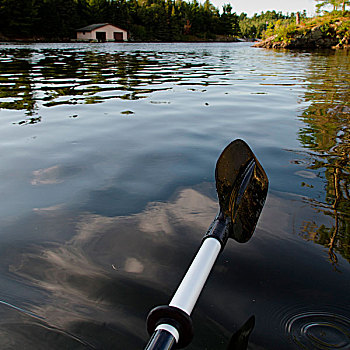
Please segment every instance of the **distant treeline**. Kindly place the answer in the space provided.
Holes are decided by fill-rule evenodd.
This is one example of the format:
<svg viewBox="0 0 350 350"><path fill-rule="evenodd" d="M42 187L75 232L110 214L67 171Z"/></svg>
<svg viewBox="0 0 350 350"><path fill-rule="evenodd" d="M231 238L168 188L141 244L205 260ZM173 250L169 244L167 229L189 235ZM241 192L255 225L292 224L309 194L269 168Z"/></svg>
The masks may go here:
<svg viewBox="0 0 350 350"><path fill-rule="evenodd" d="M278 20L295 21L295 14L285 15L280 12L269 11L265 13L257 14L250 18L244 13L237 15L229 4L223 6L220 10L214 6L207 0L202 4L195 0L188 2L180 0L173 1L169 0L0 0L0 33L3 39L36 39L63 40L74 38L76 29L94 23L110 23L129 31L131 40L187 41L192 40L213 40L219 36L234 37L259 38L268 25ZM306 17L305 10L300 17Z"/></svg>

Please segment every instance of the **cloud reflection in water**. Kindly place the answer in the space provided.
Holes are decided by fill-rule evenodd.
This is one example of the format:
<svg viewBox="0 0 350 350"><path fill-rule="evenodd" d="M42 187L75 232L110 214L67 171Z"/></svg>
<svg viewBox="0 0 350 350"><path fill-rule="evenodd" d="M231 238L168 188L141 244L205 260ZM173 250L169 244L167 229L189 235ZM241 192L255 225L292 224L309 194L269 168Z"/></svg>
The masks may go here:
<svg viewBox="0 0 350 350"><path fill-rule="evenodd" d="M19 255L11 257L10 271L22 284L39 289L43 295L42 303L34 300L28 302L30 311L45 318L47 324L74 335L98 348L109 349L139 349L143 347L148 337L145 330L145 321L148 311L154 306L168 303L199 245L201 238L217 212L218 202L204 193L212 193L212 184L203 184L199 187L180 189L169 202L150 202L142 212L128 216L110 217L83 212L74 213L59 206L56 210L38 209L34 212L38 225L45 225L42 230L55 230L56 241L45 244L41 242L19 250ZM305 218L318 216L317 221L327 218L313 210L311 206L299 196L277 192L269 194L260 221L252 239L248 243L239 244L231 240L217 262L194 312L195 338L189 349L226 349L232 335L252 314L256 316L256 325L249 339L249 349L271 349L274 343L287 350L295 348L285 332L285 321L301 312L331 312L335 314L345 314L342 297L346 286L344 277L349 271L348 265L340 261L339 266L345 274L335 274L330 268L321 247L317 250L314 245L305 245L299 234ZM71 230L71 237L67 233L62 230ZM322 271L321 279L317 271Z"/></svg>
<svg viewBox="0 0 350 350"><path fill-rule="evenodd" d="M70 222L70 230L75 233L70 239L55 243L37 244L25 249L10 265L10 271L27 284L33 285L49 296L47 302L30 305L31 311L45 318L45 322L80 336L93 344L107 348L113 345L107 340L123 333L125 343L122 348L136 348L142 345L146 336L144 323L146 314L151 306L161 302L166 302L172 292L163 281L171 282L171 288L175 288L178 278L185 269L182 264L175 268L172 264L178 253L172 250L183 238L189 248L181 252L185 262L189 263L194 250L191 246L199 244L201 236L205 231L214 217L218 208L216 201L193 189L182 189L172 202L151 202L143 212L129 216L119 217L109 217L87 213L81 213L75 223L62 206L34 209L39 224L45 222L48 230L56 229L56 235L60 236L60 226L54 223L62 221ZM109 336L100 338L101 326ZM85 332L88 327L91 332Z"/></svg>

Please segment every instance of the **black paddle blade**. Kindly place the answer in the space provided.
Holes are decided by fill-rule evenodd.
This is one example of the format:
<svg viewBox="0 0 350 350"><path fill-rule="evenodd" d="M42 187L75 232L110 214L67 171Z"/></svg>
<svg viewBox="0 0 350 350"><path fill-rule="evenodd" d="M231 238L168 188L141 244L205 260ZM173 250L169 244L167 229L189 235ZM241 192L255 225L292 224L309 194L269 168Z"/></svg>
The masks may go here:
<svg viewBox="0 0 350 350"><path fill-rule="evenodd" d="M220 207L220 211L226 218L228 234L230 238L232 238L241 243L247 242L251 237L253 233L265 201L268 189L268 179L266 174L262 167L249 147L244 141L239 139L234 141L226 147L220 156L217 162L215 175L216 179L216 186Z"/></svg>

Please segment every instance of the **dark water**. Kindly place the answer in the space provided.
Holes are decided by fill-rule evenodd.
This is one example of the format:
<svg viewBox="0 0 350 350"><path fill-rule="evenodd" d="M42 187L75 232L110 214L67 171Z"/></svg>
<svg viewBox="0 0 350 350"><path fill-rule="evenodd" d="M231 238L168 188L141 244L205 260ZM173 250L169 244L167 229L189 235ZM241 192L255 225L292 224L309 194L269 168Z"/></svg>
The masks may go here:
<svg viewBox="0 0 350 350"><path fill-rule="evenodd" d="M245 244L230 242L218 260L194 312L195 337L188 349L226 349L232 336L252 315L256 318L247 349L350 349L350 164L350 61L348 52L294 53L253 49L247 44L153 44L43 45L0 45L0 138L1 151L0 174L1 207L0 232L0 349L142 349L148 338L145 328L146 313L154 306L168 303L218 208L215 190L214 167L221 150L234 139L242 138L251 146L269 176L270 190L259 224L251 240Z"/></svg>

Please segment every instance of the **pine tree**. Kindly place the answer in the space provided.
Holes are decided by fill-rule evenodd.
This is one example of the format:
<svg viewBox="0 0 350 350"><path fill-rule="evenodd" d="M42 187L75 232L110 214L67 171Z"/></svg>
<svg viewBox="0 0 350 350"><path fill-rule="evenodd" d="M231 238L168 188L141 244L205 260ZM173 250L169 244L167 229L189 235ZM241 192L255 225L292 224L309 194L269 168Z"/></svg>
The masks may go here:
<svg viewBox="0 0 350 350"><path fill-rule="evenodd" d="M332 7L333 11L339 10L341 8L344 13L345 10L347 5L348 6L350 3L350 1L348 0L314 0L317 2L316 6L317 12L321 12L321 8L328 7Z"/></svg>

